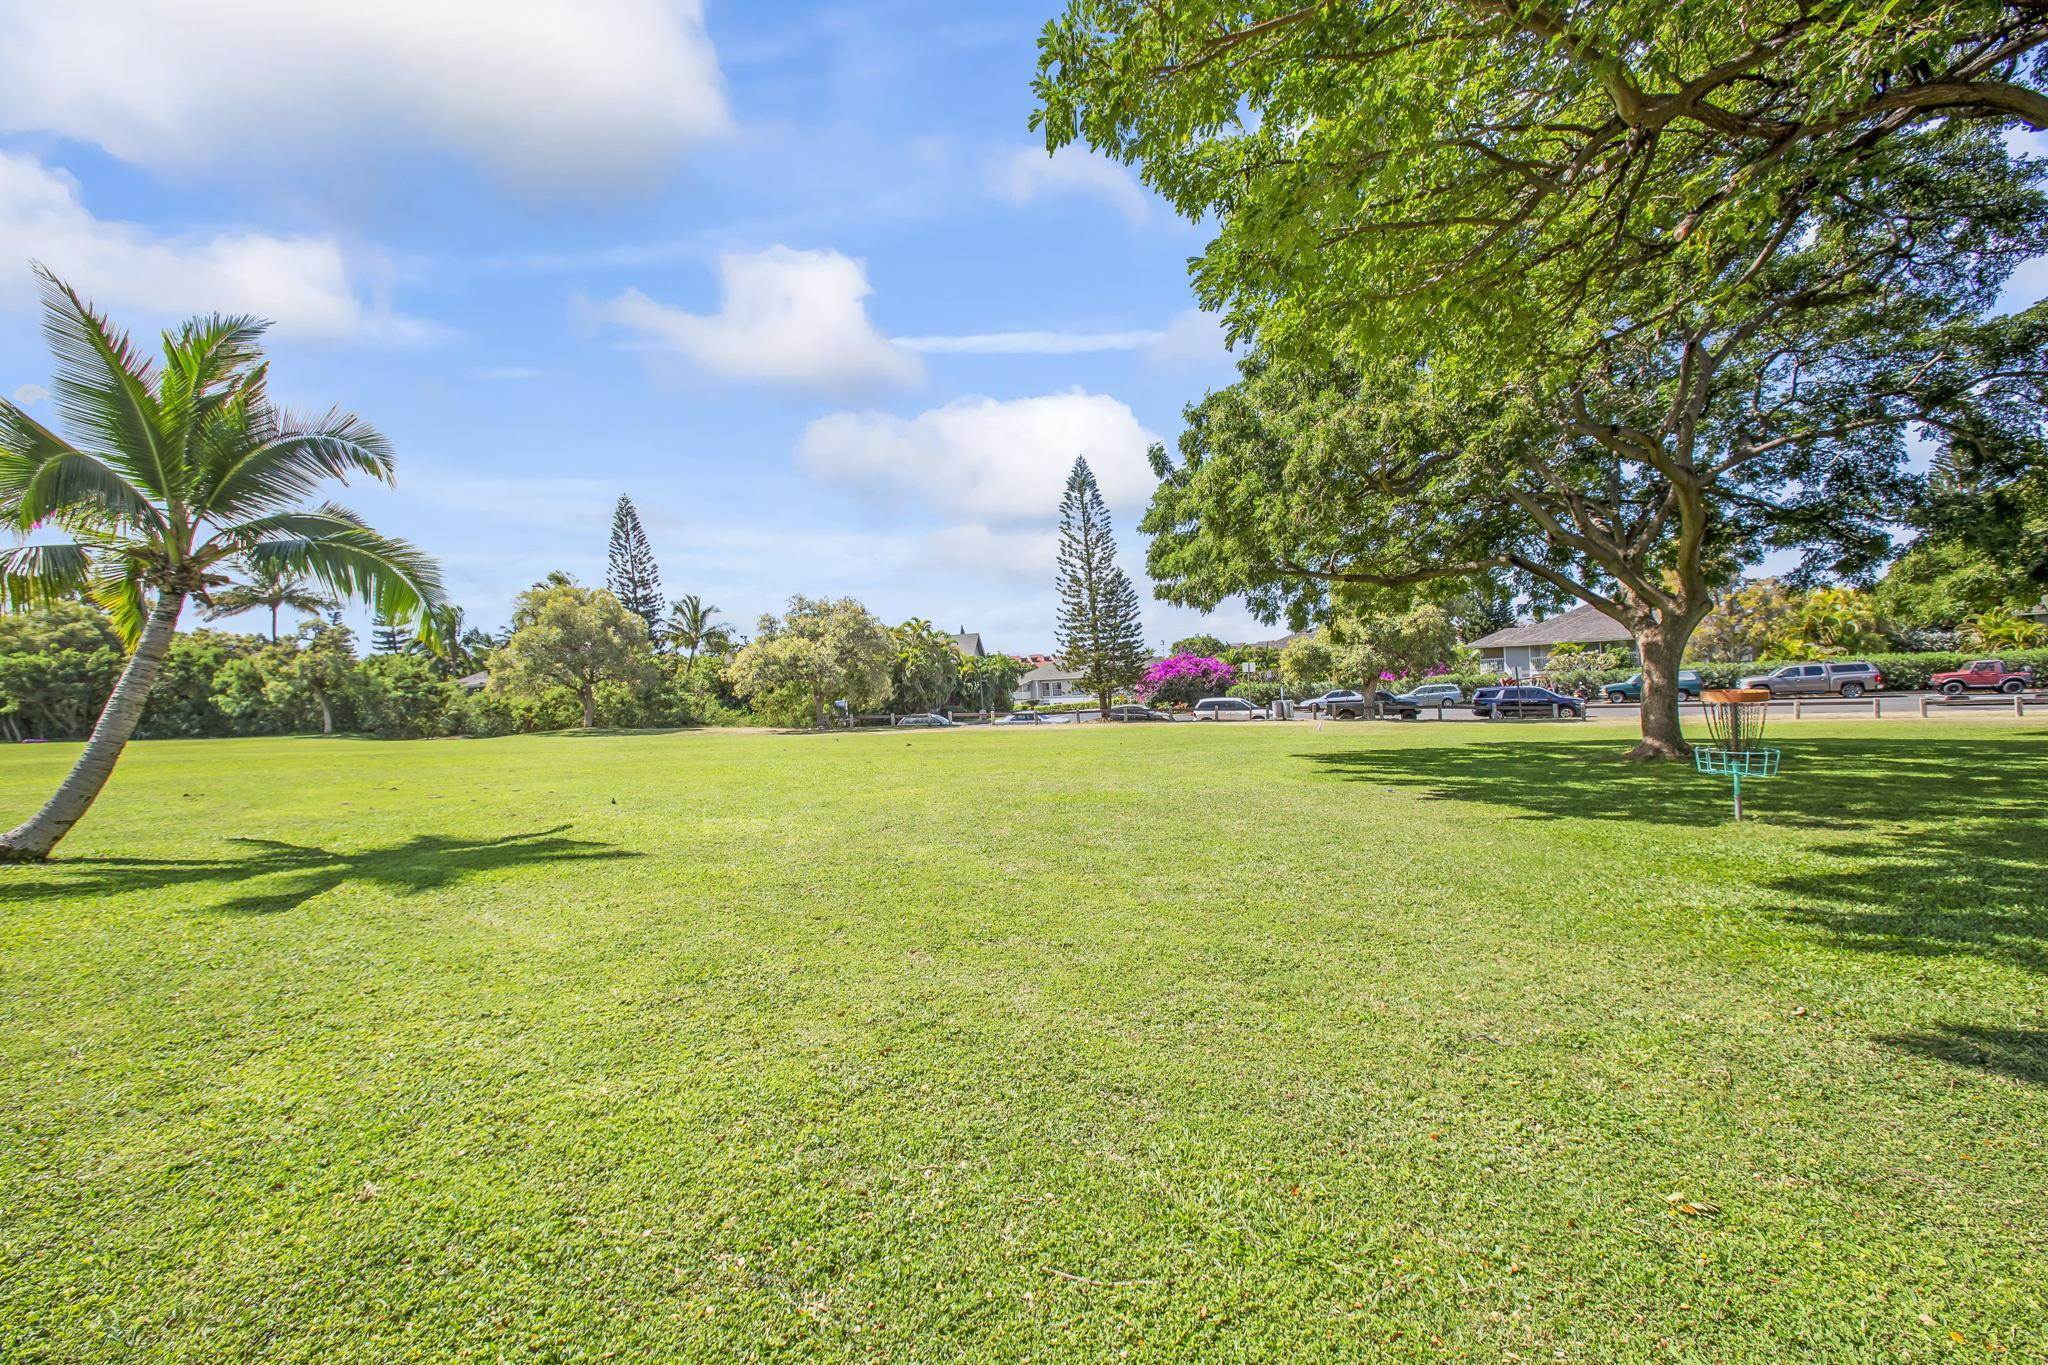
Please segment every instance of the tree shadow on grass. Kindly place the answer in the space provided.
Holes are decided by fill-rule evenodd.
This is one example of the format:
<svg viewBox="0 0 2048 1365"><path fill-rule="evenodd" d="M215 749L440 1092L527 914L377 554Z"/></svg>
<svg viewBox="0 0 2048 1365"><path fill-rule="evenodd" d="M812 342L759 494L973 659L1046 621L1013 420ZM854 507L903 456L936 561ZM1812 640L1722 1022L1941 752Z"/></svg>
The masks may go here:
<svg viewBox="0 0 2048 1365"><path fill-rule="evenodd" d="M1767 911L1825 931L1840 947L1917 957L1968 954L2048 973L2048 755L2037 730L1983 736L1800 738L1782 741L1783 767L1777 777L1745 784L1746 812L1767 824L1832 832L1840 838L1816 845L1822 866L1809 859L1754 884ZM1698 827L1704 840L1715 838L1729 817L1728 783L1675 764L1633 765L1575 736L1550 742L1518 739L1425 748L1376 749L1301 755L1330 776L1497 807L1501 819L1577 818Z"/></svg>
<svg viewBox="0 0 2048 1365"><path fill-rule="evenodd" d="M0 886L21 899L75 900L81 897L233 884L234 894L196 907L202 913L232 915L279 913L350 882L382 887L402 896L434 891L484 873L561 862L608 861L645 856L598 842L564 837L565 825L486 840L422 834L382 848L338 851L272 839L238 838L228 842L249 851L246 856L184 859L82 858L63 861L60 875L22 882L0 875Z"/></svg>
<svg viewBox="0 0 2048 1365"><path fill-rule="evenodd" d="M1992 1071L2037 1086L2048 1086L2048 1030L1989 1027L1944 1023L1932 1029L1879 1038L1882 1044L1955 1065Z"/></svg>

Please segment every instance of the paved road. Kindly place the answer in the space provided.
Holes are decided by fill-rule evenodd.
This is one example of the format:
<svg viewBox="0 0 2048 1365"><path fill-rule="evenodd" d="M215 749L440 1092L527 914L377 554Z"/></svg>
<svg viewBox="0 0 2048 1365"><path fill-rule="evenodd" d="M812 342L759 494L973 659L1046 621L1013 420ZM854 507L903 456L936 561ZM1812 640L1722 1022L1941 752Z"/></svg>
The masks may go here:
<svg viewBox="0 0 2048 1365"><path fill-rule="evenodd" d="M1918 692L1881 692L1850 701L1824 698L1803 699L1800 709L1803 719L1920 718L1922 697L1934 697L1929 717L2012 715L2010 698L1974 698L1970 704L1950 705L1934 694ZM1640 721L1640 706L1632 703L1614 704L1595 702L1588 706L1588 720ZM1479 721L1487 718L1473 716L1469 703L1444 707L1442 718L1447 721ZM1795 712L1791 700L1772 702L1768 721L1791 721ZM2027 713L2048 716L2048 694L2035 693L2027 698ZM1682 719L1702 719L1702 706L1687 702L1681 706ZM1435 720L1438 713L1433 708L1423 712L1423 720ZM1353 723L1328 721L1324 724ZM1874 717L1873 703L1879 708Z"/></svg>

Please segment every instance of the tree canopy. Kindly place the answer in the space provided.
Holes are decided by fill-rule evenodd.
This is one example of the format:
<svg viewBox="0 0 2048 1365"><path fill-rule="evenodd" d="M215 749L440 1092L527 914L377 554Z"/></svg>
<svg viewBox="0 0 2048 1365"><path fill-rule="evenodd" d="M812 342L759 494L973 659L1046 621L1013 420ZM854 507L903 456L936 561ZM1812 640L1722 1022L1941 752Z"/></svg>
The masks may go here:
<svg viewBox="0 0 2048 1365"><path fill-rule="evenodd" d="M814 599L792 596L783 617L760 617L755 639L734 656L729 672L736 693L764 707L792 704L807 707L813 724L823 727L829 705L842 700L855 712L879 706L889 695L895 640L887 627L855 599Z"/></svg>
<svg viewBox="0 0 2048 1365"><path fill-rule="evenodd" d="M626 609L609 591L568 584L542 584L522 594L515 605L511 638L490 657L491 686L501 689L566 687L575 692L581 703L585 729L594 724L596 691L599 683L641 679L652 666L649 638L642 618Z"/></svg>

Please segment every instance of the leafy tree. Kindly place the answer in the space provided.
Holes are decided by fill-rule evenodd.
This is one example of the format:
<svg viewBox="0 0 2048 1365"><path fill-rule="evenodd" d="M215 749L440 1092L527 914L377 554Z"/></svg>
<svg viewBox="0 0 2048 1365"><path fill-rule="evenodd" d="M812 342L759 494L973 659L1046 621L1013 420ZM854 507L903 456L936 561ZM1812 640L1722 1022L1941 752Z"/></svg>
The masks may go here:
<svg viewBox="0 0 2048 1365"><path fill-rule="evenodd" d="M332 734L335 728L335 700L349 689L358 672L353 633L343 625L320 625L310 623L299 632L299 648L281 671L281 682L287 688L295 686L304 690L318 711L322 734Z"/></svg>
<svg viewBox="0 0 2048 1365"><path fill-rule="evenodd" d="M104 613L78 601L59 600L37 610L0 614L0 722L11 739L76 737L88 732L125 663L122 642Z"/></svg>
<svg viewBox="0 0 2048 1365"><path fill-rule="evenodd" d="M1810 647L1813 653L1828 657L1880 648L1884 645L1873 603L1867 593L1844 587L1827 587L1810 590L1800 602L1797 642Z"/></svg>
<svg viewBox="0 0 2048 1365"><path fill-rule="evenodd" d="M965 706L975 710L992 711L1009 702L1026 670L1020 661L1011 656L1000 654L989 654L976 658L962 658L959 664L958 694Z"/></svg>
<svg viewBox="0 0 2048 1365"><path fill-rule="evenodd" d="M891 708L903 712L929 712L940 706L951 696L959 679L962 660L949 635L936 629L929 621L914 618L891 631L894 650L891 668Z"/></svg>
<svg viewBox="0 0 2048 1365"><path fill-rule="evenodd" d="M1148 516L1154 576L1169 599L1202 605L1239 591L1278 607L1329 609L1314 583L1402 589L1504 570L1517 591L1588 602L1630 627L1645 658L1642 757L1681 756L1675 666L1716 591L1773 545L1805 550L1809 570L1859 575L1877 563L1905 492L1904 441L1916 425L1980 447L2039 448L2046 308L1987 321L2004 276L2045 245L2033 174L1984 121L2040 122L2041 96L2014 77L2037 70L2045 28L2031 11L1965 7L1770 11L1752 0L1579 8L1299 5L1283 0L1076 0L1042 38L1039 90L1049 146L1080 139L1129 161L1189 216L1213 215L1218 234L1195 267L1197 295L1258 344L1241 396L1214 403ZM1319 393L1335 389L1331 431L1308 426ZM1322 446L1321 456L1269 448L1288 432Z"/></svg>
<svg viewBox="0 0 2048 1365"><path fill-rule="evenodd" d="M2008 608L1995 607L1980 614L1969 623L1967 633L1974 647L1990 650L2002 650L2036 648L2048 643L2048 628L2037 622L2020 617Z"/></svg>
<svg viewBox="0 0 2048 1365"><path fill-rule="evenodd" d="M1129 579L1115 563L1116 548L1108 512L1085 458L1076 458L1062 499L1057 584L1060 600L1056 626L1058 647L1067 668L1081 675L1082 685L1096 696L1100 716L1107 718L1115 691L1134 685L1144 669L1146 655L1139 599Z"/></svg>
<svg viewBox="0 0 2048 1365"><path fill-rule="evenodd" d="M333 599L313 586L307 575L277 564L256 563L237 566L248 579L247 583L235 583L209 593L206 619L213 620L257 609L267 609L270 617L270 640L275 644L279 639L279 611L284 608L317 614L331 606Z"/></svg>
<svg viewBox="0 0 2048 1365"><path fill-rule="evenodd" d="M1308 690L1330 682L1335 676L1335 661L1329 642L1318 632L1299 634L1281 649L1278 665L1282 680L1296 690Z"/></svg>
<svg viewBox="0 0 2048 1365"><path fill-rule="evenodd" d="M1211 634L1199 633L1174 642L1169 651L1170 655L1189 655L1222 658L1231 647L1219 638Z"/></svg>
<svg viewBox="0 0 2048 1365"><path fill-rule="evenodd" d="M428 621L442 599L434 563L405 542L381 536L346 508L303 504L323 484L358 474L389 482L394 461L387 442L359 418L338 411L304 422L285 417L270 400L257 346L265 325L245 317L200 317L165 335L159 368L68 286L40 268L47 340L57 360L52 391L77 444L43 426L17 405L0 399L0 519L22 536L69 534L69 541L40 540L0 552L0 605L15 608L81 592L105 609L132 653L78 761L42 809L0 839L0 861L44 859L91 805L139 721L171 645L185 601L226 581L219 570L229 561L308 575L330 594L365 598L384 614Z"/></svg>
<svg viewBox="0 0 2048 1365"><path fill-rule="evenodd" d="M843 700L854 711L874 708L888 697L896 643L888 629L855 599L813 599L792 596L783 617L762 616L755 639L735 655L728 672L736 694L756 704L771 704L779 697L807 704L814 726L825 726L828 704Z"/></svg>
<svg viewBox="0 0 2048 1365"><path fill-rule="evenodd" d="M570 689L580 701L583 728L594 726L598 685L607 682L643 683L652 678L653 664L645 620L625 608L609 591L548 582L521 593L514 607L511 638L491 656L490 687L503 691L542 691L556 686Z"/></svg>
<svg viewBox="0 0 2048 1365"><path fill-rule="evenodd" d="M1946 636L1987 610L2026 607L2039 593L2019 572L1996 562L1980 548L1960 540L1924 538L1913 543L1889 568L1874 589L1874 603L1879 619L1909 642L1918 643L1916 636L1931 633Z"/></svg>
<svg viewBox="0 0 2048 1365"><path fill-rule="evenodd" d="M692 671L700 651L721 654L730 649L732 634L730 627L717 622L718 608L707 603L697 594L687 594L670 602L670 614L663 634L669 643L686 651L687 665Z"/></svg>
<svg viewBox="0 0 2048 1365"><path fill-rule="evenodd" d="M1371 699L1382 683L1417 676L1447 659L1456 642L1449 614L1441 608L1427 604L1402 613L1372 613L1333 621L1328 632L1334 676Z"/></svg>
<svg viewBox="0 0 2048 1365"><path fill-rule="evenodd" d="M659 644L662 638L662 600L659 573L651 547L630 497L621 496L615 508L609 551L607 585L613 596L628 610L641 617L650 639Z"/></svg>
<svg viewBox="0 0 2048 1365"><path fill-rule="evenodd" d="M1797 635L1801 599L1779 579L1768 577L1747 581L1722 593L1712 613L1696 629L1689 646L1689 657L1702 661L1743 662L1765 658L1782 642Z"/></svg>

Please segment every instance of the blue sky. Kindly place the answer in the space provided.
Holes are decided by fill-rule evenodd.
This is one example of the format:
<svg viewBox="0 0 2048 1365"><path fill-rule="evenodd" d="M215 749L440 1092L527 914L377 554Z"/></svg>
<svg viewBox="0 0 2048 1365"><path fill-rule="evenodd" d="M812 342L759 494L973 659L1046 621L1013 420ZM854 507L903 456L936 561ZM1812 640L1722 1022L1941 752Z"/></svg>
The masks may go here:
<svg viewBox="0 0 2048 1365"><path fill-rule="evenodd" d="M1052 647L1052 526L1060 481L1076 453L1096 465L1123 535L1126 567L1141 575L1146 441L1175 435L1182 405L1233 374L1214 323L1192 309L1185 264L1204 239L1119 167L1074 151L1049 160L1027 126L1035 34L1052 9L1030 3L692 3L688 0L309 0L252 10L231 0L179 0L180 24L165 24L146 0L104 0L83 9L0 1L0 392L28 392L48 375L26 262L43 259L138 331L205 309L252 310L273 318L274 388L296 406L346 405L381 425L400 451L398 490L351 489L345 500L441 557L454 596L480 624L501 623L514 593L555 567L601 582L611 505L624 492L641 507L670 593L701 592L744 626L794 593L857 595L890 622L918 614L1020 653ZM1160 642L1206 624L1233 638L1269 633L1229 608L1210 619L1151 602L1147 632Z"/></svg>
<svg viewBox="0 0 2048 1365"><path fill-rule="evenodd" d="M830 5L777 0L306 0L252 7L240 0L0 0L0 391L32 400L46 373L27 261L41 258L138 331L215 308L274 317L274 388L298 407L348 406L382 426L401 452L398 490L351 489L346 501L442 558L453 595L480 625L501 624L517 591L556 567L601 582L611 506L625 492L641 507L670 594L701 592L744 627L794 593L859 596L891 623L917 614L1019 653L1053 646L1052 531L1059 484L1076 453L1091 458L1121 527L1126 567L1143 576L1136 520L1151 487L1142 449L1177 432L1181 405L1233 377L1217 327L1191 307L1185 264L1205 239L1117 166L1072 148L1049 160L1027 126L1035 36L1054 0L878 0ZM1230 604L1209 618L1151 601L1146 626L1155 644L1199 628L1238 640L1272 634ZM2008 293L2019 304L2048 292L2039 262Z"/></svg>

